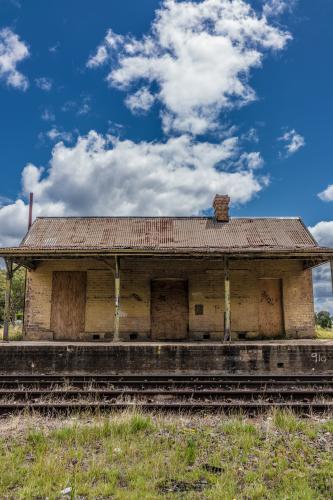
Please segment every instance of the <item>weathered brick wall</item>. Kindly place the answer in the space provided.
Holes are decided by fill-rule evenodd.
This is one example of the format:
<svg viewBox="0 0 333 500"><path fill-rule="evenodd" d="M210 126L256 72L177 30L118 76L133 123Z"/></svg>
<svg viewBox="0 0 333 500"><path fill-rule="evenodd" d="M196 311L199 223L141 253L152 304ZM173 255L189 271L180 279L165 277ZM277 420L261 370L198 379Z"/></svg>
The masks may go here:
<svg viewBox="0 0 333 500"><path fill-rule="evenodd" d="M148 260L123 258L121 262L121 305L120 330L123 338L127 340L132 333L136 334L138 339L146 339L150 331L150 279L163 278L180 278L188 280L189 288L189 329L191 338L201 338L208 335L212 339L220 339L223 335L224 302L223 265L221 261ZM301 262L295 261L231 261L231 317L233 337L237 338L239 334L246 334L246 338L258 338L258 322L259 300L257 280L261 278L281 278L283 286L283 307L285 332L288 337L312 337L314 330L314 320L311 270L304 271ZM114 310L114 279L112 271L105 263L95 260L65 260L44 262L36 270L28 273L25 329L27 338L36 339L51 339L50 320L52 293L52 271L87 271L87 293L85 326L86 338L91 339L93 334L99 334L101 338L112 338ZM202 304L204 308L204 315L195 315L195 304Z"/></svg>

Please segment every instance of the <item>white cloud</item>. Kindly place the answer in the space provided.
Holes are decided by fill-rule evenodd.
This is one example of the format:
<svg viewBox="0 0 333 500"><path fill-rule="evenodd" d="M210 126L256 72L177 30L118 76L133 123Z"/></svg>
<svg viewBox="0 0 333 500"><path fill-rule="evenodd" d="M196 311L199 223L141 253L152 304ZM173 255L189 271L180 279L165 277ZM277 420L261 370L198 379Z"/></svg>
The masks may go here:
<svg viewBox="0 0 333 500"><path fill-rule="evenodd" d="M333 314L333 296L331 276L330 265L326 264L313 269L314 294L315 302L315 311L328 310ZM321 221L314 226L308 228L320 246L333 247L333 221Z"/></svg>
<svg viewBox="0 0 333 500"><path fill-rule="evenodd" d="M97 49L95 55L90 57L87 63L87 67L92 68L97 67L105 63L108 59L111 51L119 48L123 44L124 38L122 35L115 34L110 28L105 37L103 42Z"/></svg>
<svg viewBox="0 0 333 500"><path fill-rule="evenodd" d="M250 142L257 143L259 142L259 138L257 129L253 127L246 132L242 135L242 139Z"/></svg>
<svg viewBox="0 0 333 500"><path fill-rule="evenodd" d="M59 143L54 147L48 171L28 163L22 174L23 193L35 192L35 215L184 215L197 214L202 210L211 206L213 197L217 192L228 193L234 203L245 203L255 196L267 183L267 179L255 175L253 171L245 166L236 165L232 168L231 163L233 159L237 160L241 149L236 137L229 138L218 144L194 141L188 134L163 142L144 142L136 143L129 140L120 140L110 136L105 137L92 131L86 136L80 137L72 147ZM27 211L24 203L21 199L0 209L0 243L4 245L16 243L19 236L23 235L26 227Z"/></svg>
<svg viewBox="0 0 333 500"><path fill-rule="evenodd" d="M16 69L18 64L29 56L29 50L27 45L9 28L5 28L0 31L0 79L5 81L7 85L25 91L28 87L28 79Z"/></svg>
<svg viewBox="0 0 333 500"><path fill-rule="evenodd" d="M61 110L64 112L68 112L76 108L77 107L77 103L75 101L71 100L70 100L68 101L67 101L62 105Z"/></svg>
<svg viewBox="0 0 333 500"><path fill-rule="evenodd" d="M50 53L56 53L58 50L60 46L60 42L56 42L53 46L50 46L48 50L49 50Z"/></svg>
<svg viewBox="0 0 333 500"><path fill-rule="evenodd" d="M291 12L295 6L297 0L268 0L263 7L263 13L268 17L279 16L285 12L286 11L287 11Z"/></svg>
<svg viewBox="0 0 333 500"><path fill-rule="evenodd" d="M91 100L89 96L85 96L81 99L83 100L78 104L77 115L81 116L85 115L89 113L91 109L91 105L90 102Z"/></svg>
<svg viewBox="0 0 333 500"><path fill-rule="evenodd" d="M128 108L134 113L146 112L150 109L153 104L155 99L153 95L147 87L143 87L135 93L127 97L125 102Z"/></svg>
<svg viewBox="0 0 333 500"><path fill-rule="evenodd" d="M45 77L40 77L35 79L36 86L42 90L47 92L51 90L53 85L53 83L52 79Z"/></svg>
<svg viewBox="0 0 333 500"><path fill-rule="evenodd" d="M286 131L282 136L278 138L278 140L284 142L284 146L286 153L287 157L295 153L300 149L306 145L304 137L295 131L295 129L291 129L293 130Z"/></svg>
<svg viewBox="0 0 333 500"><path fill-rule="evenodd" d="M125 37L115 34L110 30L94 55L88 60L87 67L94 68L110 62L111 68L107 78L111 85L130 91L134 84L147 82L144 88L161 103L164 130L200 134L216 128L220 113L233 107L246 104L254 100L256 96L249 83L251 69L261 66L264 53L270 50L277 51L284 48L291 35L277 26L269 24L266 16L255 11L243 0L211 0L179 2L172 0L165 0L157 13L150 33L139 40L132 37ZM148 85L155 85L157 90L148 89ZM131 102L129 96L126 102Z"/></svg>
<svg viewBox="0 0 333 500"><path fill-rule="evenodd" d="M256 169L260 168L264 165L264 161L260 153L258 152L252 152L248 153L243 153L240 158L240 161L246 164L247 164L248 168L251 169Z"/></svg>
<svg viewBox="0 0 333 500"><path fill-rule="evenodd" d="M5 196L1 196L0 194L0 207L6 204L6 205L12 202L13 201L9 198Z"/></svg>
<svg viewBox="0 0 333 500"><path fill-rule="evenodd" d="M318 267L313 270L314 297L315 303L315 309L318 313L321 310L326 310L333 314L333 296L331 275L330 264L325 264Z"/></svg>
<svg viewBox="0 0 333 500"><path fill-rule="evenodd" d="M46 131L46 136L52 141L63 140L67 142L71 142L73 139L72 133L58 130L56 127L54 127L47 132Z"/></svg>
<svg viewBox="0 0 333 500"><path fill-rule="evenodd" d="M27 229L28 219L28 208L22 200L17 200L15 203L3 206L0 209L0 245L11 246L17 245L18 241L22 238L25 233Z"/></svg>
<svg viewBox="0 0 333 500"><path fill-rule="evenodd" d="M78 101L70 100L65 102L61 108L62 112L71 112L69 111L76 112L77 116L82 116L88 114L91 110L91 98L89 95L83 94L79 97Z"/></svg>
<svg viewBox="0 0 333 500"><path fill-rule="evenodd" d="M333 221L320 221L322 222L318 222L315 226L309 228L314 237L320 245L325 246L333 247Z"/></svg>
<svg viewBox="0 0 333 500"><path fill-rule="evenodd" d="M44 109L41 115L41 119L44 121L54 121L55 119L55 117L54 113L50 110L46 108L47 109Z"/></svg>
<svg viewBox="0 0 333 500"><path fill-rule="evenodd" d="M321 200L326 201L333 201L333 184L329 185L328 186L323 192L318 193L318 196Z"/></svg>

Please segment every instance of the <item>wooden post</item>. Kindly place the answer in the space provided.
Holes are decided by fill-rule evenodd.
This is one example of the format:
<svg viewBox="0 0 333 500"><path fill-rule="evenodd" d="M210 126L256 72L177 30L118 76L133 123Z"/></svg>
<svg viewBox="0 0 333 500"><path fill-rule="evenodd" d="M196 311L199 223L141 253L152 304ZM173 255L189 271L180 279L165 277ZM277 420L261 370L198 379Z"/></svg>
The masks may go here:
<svg viewBox="0 0 333 500"><path fill-rule="evenodd" d="M115 255L115 307L114 328L114 336L113 341L115 342L119 342L119 337L120 303L120 266L119 257Z"/></svg>
<svg viewBox="0 0 333 500"><path fill-rule="evenodd" d="M13 262L5 260L6 266L7 267L6 278L5 301L4 317L4 321L3 340L5 341L9 341L9 330L10 316L11 294L12 283L13 271Z"/></svg>
<svg viewBox="0 0 333 500"><path fill-rule="evenodd" d="M224 323L224 341L231 340L231 318L230 295L230 279L229 266L229 262L226 257L224 260L224 300L225 304Z"/></svg>

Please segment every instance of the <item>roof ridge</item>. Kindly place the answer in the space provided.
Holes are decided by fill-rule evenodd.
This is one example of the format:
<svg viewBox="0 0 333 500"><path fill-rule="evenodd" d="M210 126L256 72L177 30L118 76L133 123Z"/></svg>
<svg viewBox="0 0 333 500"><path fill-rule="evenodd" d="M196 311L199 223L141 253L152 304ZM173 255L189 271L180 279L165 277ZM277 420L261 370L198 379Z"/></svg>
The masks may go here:
<svg viewBox="0 0 333 500"><path fill-rule="evenodd" d="M198 216L195 215L191 216L39 216L34 220L47 219L53 220L64 219L127 219L182 219L180 220L195 219L208 220L216 218L213 216ZM302 220L300 216L230 216L230 220L254 219L257 220Z"/></svg>

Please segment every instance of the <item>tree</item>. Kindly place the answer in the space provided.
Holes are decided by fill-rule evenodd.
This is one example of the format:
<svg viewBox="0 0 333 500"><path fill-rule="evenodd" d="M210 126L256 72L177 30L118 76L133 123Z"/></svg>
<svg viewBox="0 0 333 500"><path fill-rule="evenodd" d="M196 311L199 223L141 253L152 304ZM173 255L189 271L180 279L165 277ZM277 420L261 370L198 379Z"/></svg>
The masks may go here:
<svg viewBox="0 0 333 500"><path fill-rule="evenodd" d="M332 317L331 317L329 312L327 311L321 311L317 313L316 312L315 319L316 324L325 329L332 328Z"/></svg>
<svg viewBox="0 0 333 500"><path fill-rule="evenodd" d="M17 319L22 319L24 307L25 283L25 269L21 268L14 273L12 281L11 300L10 316L10 320L13 324ZM4 319L5 296L6 280L6 270L0 270L0 323L3 323Z"/></svg>

